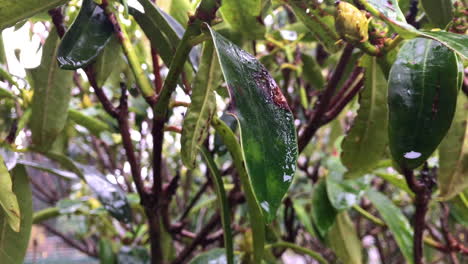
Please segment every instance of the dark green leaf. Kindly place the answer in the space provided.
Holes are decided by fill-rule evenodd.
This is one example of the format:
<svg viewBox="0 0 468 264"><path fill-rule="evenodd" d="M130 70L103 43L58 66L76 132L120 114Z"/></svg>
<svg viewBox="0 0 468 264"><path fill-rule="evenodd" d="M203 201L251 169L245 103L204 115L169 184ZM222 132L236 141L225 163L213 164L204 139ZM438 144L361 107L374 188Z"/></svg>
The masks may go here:
<svg viewBox="0 0 468 264"><path fill-rule="evenodd" d="M109 240L105 238L101 238L98 245L99 259L101 264L116 264L117 262L117 257L112 248L112 242Z"/></svg>
<svg viewBox="0 0 468 264"><path fill-rule="evenodd" d="M13 190L13 182L9 172L2 156L0 156L0 220L3 219L5 226L7 223L10 227L0 227L3 231L6 228L11 228L13 231L18 232L20 231L20 224L21 216L20 207L18 203L18 199Z"/></svg>
<svg viewBox="0 0 468 264"><path fill-rule="evenodd" d="M72 72L68 71L60 70L57 63L56 58L59 41L56 31L53 27L44 45L41 63L39 67L30 71L31 79L31 85L34 90L34 94L32 102L31 128L32 132L32 143L38 147L45 149L49 148L61 132L65 126L67 118L67 114L71 95L72 79Z"/></svg>
<svg viewBox="0 0 468 264"><path fill-rule="evenodd" d="M220 10L225 21L236 31L241 32L249 39L256 40L254 39L262 38L265 31L265 27L259 23L257 17L261 16L262 6L262 0L223 0Z"/></svg>
<svg viewBox="0 0 468 264"><path fill-rule="evenodd" d="M134 264L149 264L150 262L150 257L148 252L146 248L139 246L138 246L131 248L127 246L123 246L118 254L118 259L117 263Z"/></svg>
<svg viewBox="0 0 468 264"><path fill-rule="evenodd" d="M188 263L191 264L224 264L228 263L226 257L224 249L218 248L214 248L197 256ZM234 262L235 263L240 263L240 262L239 258L236 258Z"/></svg>
<svg viewBox="0 0 468 264"><path fill-rule="evenodd" d="M209 125L213 116L216 111L216 99L214 91L221 80L221 72L219 68L218 60L212 42L207 42L204 47L201 66L196 76L193 87L193 91L191 97L191 102L184 119L181 141L182 146L181 151L182 160L187 167L193 169L195 166L195 162L199 147L203 144L208 134Z"/></svg>
<svg viewBox="0 0 468 264"><path fill-rule="evenodd" d="M362 249L361 242L357 234L356 229L347 212L342 212L336 216L336 220L334 224L326 235L327 244L335 253L342 263L351 264L359 264L363 263L362 258Z"/></svg>
<svg viewBox="0 0 468 264"><path fill-rule="evenodd" d="M110 39L108 44L105 47L102 53L98 56L94 65L94 70L96 74L96 80L98 87L102 87L113 71L119 68L115 65L122 62L121 55L121 46L119 42L115 36Z"/></svg>
<svg viewBox="0 0 468 264"><path fill-rule="evenodd" d="M321 179L315 186L312 195L312 211L311 213L315 228L316 228L321 238L325 238L325 236L335 222L336 217L338 213L331 203L328 197L327 190L326 181Z"/></svg>
<svg viewBox="0 0 468 264"><path fill-rule="evenodd" d="M325 80L323 76L321 67L320 66L317 62L315 58L314 58L310 55L306 54L302 54L301 58L303 63L302 71L302 75L304 78L306 80L313 85L316 89L320 90L324 88L325 84Z"/></svg>
<svg viewBox="0 0 468 264"><path fill-rule="evenodd" d="M413 231L409 223L407 218L403 215L399 208L392 203L386 196L376 191L369 189L366 194L369 199L373 204L376 208L384 221L388 226L394 237L408 264L409 263L413 263Z"/></svg>
<svg viewBox="0 0 468 264"><path fill-rule="evenodd" d="M254 57L233 44L211 29L212 36L224 76L229 88L232 101L235 108L233 113L238 120L239 124L243 154L257 202L263 208L263 212L269 222L273 220L283 197L287 191L292 181L296 167L297 153L297 142L293 116L286 101L279 88L268 72Z"/></svg>
<svg viewBox="0 0 468 264"><path fill-rule="evenodd" d="M452 8L453 10L452 0L421 0L421 3L427 16L428 16L430 21L438 27L443 29L453 18L453 13Z"/></svg>
<svg viewBox="0 0 468 264"><path fill-rule="evenodd" d="M23 19L28 18L38 13L52 9L69 1L67 0L20 0L22 1L14 0L0 0L0 30L13 25Z"/></svg>
<svg viewBox="0 0 468 264"><path fill-rule="evenodd" d="M365 77L364 89L360 94L359 101L360 107L355 118L352 126L342 143L341 162L347 167L348 171L345 176L348 178L360 177L370 172L373 167L380 161L386 149L388 138L386 133L387 129L387 117L388 113L387 104L387 83L385 77L380 68L375 57L367 56L363 56L363 65L365 69Z"/></svg>
<svg viewBox="0 0 468 264"><path fill-rule="evenodd" d="M69 30L65 34L59 47L57 59L61 68L64 69L73 70L84 67L91 63L102 51L111 38L113 31L113 27L103 9L92 0L84 0L80 12Z"/></svg>
<svg viewBox="0 0 468 264"><path fill-rule="evenodd" d="M447 132L451 124L455 110L458 90L458 68L456 55L450 50L438 42L428 39L419 38L408 41L400 50L397 59L390 72L388 101L389 109L389 136L390 148L393 158L401 169L413 169L421 165L435 150Z"/></svg>
<svg viewBox="0 0 468 264"><path fill-rule="evenodd" d="M331 177L327 177L327 182L326 186L329 199L330 202L336 210L341 211L346 210L353 206L354 204L358 204L362 195L363 195L365 190L368 186L368 180L363 178L359 179L349 180L343 180L337 181Z"/></svg>
<svg viewBox="0 0 468 264"><path fill-rule="evenodd" d="M468 187L468 117L468 102L467 97L460 94L457 101L457 107L455 117L450 129L440 145L439 150L439 170L437 175L437 179L439 190L440 190L439 197L443 199L450 199L454 197L463 190Z"/></svg>
<svg viewBox="0 0 468 264"><path fill-rule="evenodd" d="M28 176L24 167L18 164L11 172L13 184L13 191L18 199L19 208L21 213L21 223L19 228L19 232L14 232L7 224L4 213L0 211L0 258L2 263L15 264L22 264L27 250L32 224L33 213L32 202L32 192L29 183Z"/></svg>

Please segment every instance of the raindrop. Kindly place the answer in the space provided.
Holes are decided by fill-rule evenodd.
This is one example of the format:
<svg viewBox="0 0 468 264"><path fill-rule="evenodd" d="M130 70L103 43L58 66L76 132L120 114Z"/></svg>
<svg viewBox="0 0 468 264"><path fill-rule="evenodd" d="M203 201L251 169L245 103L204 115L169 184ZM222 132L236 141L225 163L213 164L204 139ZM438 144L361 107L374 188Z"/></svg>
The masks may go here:
<svg viewBox="0 0 468 264"><path fill-rule="evenodd" d="M408 159L415 159L419 158L422 154L418 152L412 151L408 152L407 151L404 155L405 158Z"/></svg>
<svg viewBox="0 0 468 264"><path fill-rule="evenodd" d="M270 211L269 204L267 201L264 201L260 203L261 207L266 211L268 212Z"/></svg>

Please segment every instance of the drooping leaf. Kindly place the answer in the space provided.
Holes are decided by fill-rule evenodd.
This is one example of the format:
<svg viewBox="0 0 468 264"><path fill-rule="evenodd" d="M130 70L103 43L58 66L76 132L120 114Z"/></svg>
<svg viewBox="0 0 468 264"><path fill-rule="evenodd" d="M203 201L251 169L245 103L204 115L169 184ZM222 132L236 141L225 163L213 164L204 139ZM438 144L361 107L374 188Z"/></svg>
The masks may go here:
<svg viewBox="0 0 468 264"><path fill-rule="evenodd" d="M29 183L28 176L24 167L18 164L11 172L13 185L13 191L17 198L18 199L19 209L21 213L21 223L18 232L13 231L7 224L8 220L5 218L5 214L0 210L0 257L1 261L10 264L22 264L27 250L32 224L33 211L32 204L32 192Z"/></svg>
<svg viewBox="0 0 468 264"><path fill-rule="evenodd" d="M314 230L310 212L306 211L306 206L303 206L300 202L296 201L293 202L293 207L299 221L304 227L307 232L311 235L313 236L315 235L315 231Z"/></svg>
<svg viewBox="0 0 468 264"><path fill-rule="evenodd" d="M57 58L59 65L62 69L73 70L84 67L91 63L102 51L111 38L113 31L113 27L103 9L92 0L84 0L80 12L71 27L64 36L59 46Z"/></svg>
<svg viewBox="0 0 468 264"><path fill-rule="evenodd" d="M396 206L384 195L374 190L370 189L366 192L367 196L379 213L384 221L388 226L394 237L403 255L408 263L413 264L413 231L411 227L407 218L403 214L400 209Z"/></svg>
<svg viewBox="0 0 468 264"><path fill-rule="evenodd" d="M43 165L32 161L24 160L19 160L18 163L31 168L39 170L56 175L66 180L71 180L79 178L74 173L67 171L54 168L47 165Z"/></svg>
<svg viewBox="0 0 468 264"><path fill-rule="evenodd" d="M367 187L369 181L363 178L359 179L337 181L331 177L327 177L327 182L326 186L329 199L330 202L336 210L340 212L347 209L351 208L354 204L358 204Z"/></svg>
<svg viewBox="0 0 468 264"><path fill-rule="evenodd" d="M316 228L321 238L325 238L326 235L335 222L338 213L331 203L328 197L327 190L326 181L321 179L315 186L313 190L312 197L312 209L311 213L315 228Z"/></svg>
<svg viewBox="0 0 468 264"><path fill-rule="evenodd" d="M228 263L224 249L218 248L214 248L197 256L190 261L189 264L208 264L206 263L215 264L224 264ZM234 262L235 264L240 263L240 259L236 258Z"/></svg>
<svg viewBox="0 0 468 264"><path fill-rule="evenodd" d="M13 26L15 23L39 13L49 10L68 2L68 0L23 0L19 1L15 0L0 0L0 30L10 26Z"/></svg>
<svg viewBox="0 0 468 264"><path fill-rule="evenodd" d="M336 220L334 224L326 235L326 241L330 248L334 251L337 256L343 263L352 264L359 264L363 263L362 256L362 247L361 242L357 234L354 224L347 213L348 212L342 212L336 216Z"/></svg>
<svg viewBox="0 0 468 264"><path fill-rule="evenodd" d="M370 171L380 160L386 149L388 139L387 134L387 117L388 113L387 104L387 83L385 77L378 64L376 58L366 55L363 59L363 65L365 69L364 79L365 77L364 89L360 94L359 101L360 107L354 120L353 125L344 139L342 145L341 161L349 171L345 174L345 178L353 178L362 176Z"/></svg>
<svg viewBox="0 0 468 264"><path fill-rule="evenodd" d="M224 77L228 85L234 109L233 114L238 119L241 138L241 144L246 163L247 169L257 202L262 208L267 221L271 222L274 218L277 210L292 181L296 167L297 153L297 143L293 117L285 98L273 79L267 71L253 56L242 50L219 34L210 29Z"/></svg>
<svg viewBox="0 0 468 264"><path fill-rule="evenodd" d="M458 90L458 67L456 55L450 50L438 42L428 39L418 38L409 41L400 49L396 61L391 69L389 77L388 88L389 124L388 128L390 147L393 159L401 169L413 169L421 165L435 150L447 132L451 124L455 110Z"/></svg>
<svg viewBox="0 0 468 264"><path fill-rule="evenodd" d="M424 37L439 41L444 45L456 52L466 59L468 56L468 36L444 31L419 31L407 22L404 15L400 9L397 0L366 0L366 8L375 15L387 21L391 27L403 37L409 39L417 37Z"/></svg>
<svg viewBox="0 0 468 264"><path fill-rule="evenodd" d="M321 43L328 51L332 53L336 52L340 49L342 45L338 43L339 37L335 30L334 21L333 16L329 15L323 15L322 11L308 4L303 0L282 0L282 2L286 3L291 6L294 12L297 17L312 33L315 39Z"/></svg>
<svg viewBox="0 0 468 264"><path fill-rule="evenodd" d="M207 42L204 47L201 66L195 78L191 98L191 102L184 119L181 141L182 146L181 151L182 160L188 168L195 168L195 160L198 152L198 148L203 144L208 134L209 125L216 110L216 100L214 91L221 79L221 72L219 68L218 61L212 42Z"/></svg>
<svg viewBox="0 0 468 264"><path fill-rule="evenodd" d="M439 170L437 175L437 179L439 190L440 190L439 197L443 199L450 199L454 197L463 190L468 187L468 103L467 97L460 94L457 101L457 107L455 117L450 129L440 145L439 150Z"/></svg>
<svg viewBox="0 0 468 264"><path fill-rule="evenodd" d="M221 215L222 225L224 232L225 257L227 260L226 264L234 264L234 256L233 239L231 227L230 207L227 199L222 177L218 168L213 158L206 148L202 147L201 152L203 156L210 171L210 174L212 181L214 184L218 202Z"/></svg>
<svg viewBox="0 0 468 264"><path fill-rule="evenodd" d="M452 20L453 16L453 9L452 0L422 0L421 3L427 16L428 16L430 21L436 26L442 29Z"/></svg>
<svg viewBox="0 0 468 264"><path fill-rule="evenodd" d="M69 103L71 95L72 79L72 72L59 69L56 59L58 46L60 41L54 28L52 29L47 39L43 49L43 53L40 66L30 71L31 79L31 85L34 91L32 103L32 113L30 123L32 134L32 140L33 144L40 148L46 149L50 147L65 126L66 122Z"/></svg>
<svg viewBox="0 0 468 264"><path fill-rule="evenodd" d="M116 64L121 62L122 60L120 55L121 51L121 46L119 42L115 36L110 39L108 44L105 47L101 54L96 58L96 62L94 65L94 70L96 74L96 80L98 87L102 87L111 74L113 70L117 69Z"/></svg>
<svg viewBox="0 0 468 264"><path fill-rule="evenodd" d="M257 17L261 16L262 6L262 0L223 0L220 10L224 20L236 31L242 32L248 39L254 40L262 37L265 32L265 28L259 23Z"/></svg>
<svg viewBox="0 0 468 264"><path fill-rule="evenodd" d="M75 122L75 123L84 127L90 131L93 134L99 137L100 133L106 131L112 131L111 127L106 123L94 117L85 114L80 111L73 109L69 109L68 114L71 120Z"/></svg>
<svg viewBox="0 0 468 264"><path fill-rule="evenodd" d="M12 179L2 156L0 156L0 220L2 216L3 218L4 224L8 224L11 229L16 232L20 232L20 224L21 214L20 209L17 198L13 190L13 186ZM3 227L2 230L5 228L7 227Z"/></svg>

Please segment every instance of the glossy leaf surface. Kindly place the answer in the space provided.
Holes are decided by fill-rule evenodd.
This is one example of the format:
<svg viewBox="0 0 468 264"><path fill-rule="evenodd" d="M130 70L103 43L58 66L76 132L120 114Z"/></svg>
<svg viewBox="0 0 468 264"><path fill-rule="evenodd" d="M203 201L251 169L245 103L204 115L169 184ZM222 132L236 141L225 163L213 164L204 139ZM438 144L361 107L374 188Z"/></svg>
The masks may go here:
<svg viewBox="0 0 468 264"><path fill-rule="evenodd" d="M386 224L387 224L395 239L403 255L408 263L413 263L413 231L411 227L407 218L403 214L398 207L397 207L384 195L374 190L370 189L366 193L369 200L370 200L377 210Z"/></svg>
<svg viewBox="0 0 468 264"><path fill-rule="evenodd" d="M427 16L428 16L430 21L437 27L443 29L451 21L453 17L453 13L452 8L453 10L452 0L422 0L421 3Z"/></svg>
<svg viewBox="0 0 468 264"><path fill-rule="evenodd" d="M13 190L12 179L2 156L0 156L0 216L3 216L5 224L8 224L11 229L16 232L20 231L20 224L21 214L17 198Z"/></svg>
<svg viewBox="0 0 468 264"><path fill-rule="evenodd" d="M238 119L241 138L241 144L247 168L257 202L262 208L267 221L271 222L274 218L277 210L292 181L296 167L297 153L296 131L293 124L294 119L287 103L279 88L268 72L253 56L242 50L219 34L211 29L211 34L213 39L225 80L227 82L234 107L233 115Z"/></svg>
<svg viewBox="0 0 468 264"><path fill-rule="evenodd" d="M45 149L51 146L64 127L66 122L69 103L71 95L72 79L73 72L61 70L58 65L56 59L58 46L60 41L54 28L52 28L43 49L43 53L40 66L30 71L31 79L31 85L34 91L32 103L32 113L30 123L32 134L32 142L38 147Z"/></svg>
<svg viewBox="0 0 468 264"><path fill-rule="evenodd" d="M326 235L335 222L336 217L338 213L331 203L328 197L326 182L325 180L320 180L315 186L313 190L312 197L312 211L311 213L315 228L316 228L321 238L325 238Z"/></svg>
<svg viewBox="0 0 468 264"><path fill-rule="evenodd" d="M360 93L359 102L359 109L355 118L352 126L342 143L342 147L341 160L348 170L345 176L347 178L351 178L363 176L371 170L381 159L386 149L388 140L387 131L387 118L388 112L387 103L387 83L384 75L377 62L376 58L367 55L363 57L363 65L365 70L364 79L365 77L364 90Z"/></svg>
<svg viewBox="0 0 468 264"><path fill-rule="evenodd" d="M447 132L451 124L455 110L458 90L458 68L456 55L450 50L438 42L428 39L419 38L408 41L400 50L396 60L391 69L388 84L389 128L388 126L390 149L394 160L400 168L413 169L421 165L435 150Z"/></svg>
<svg viewBox="0 0 468 264"><path fill-rule="evenodd" d="M105 47L101 54L96 58L96 62L93 67L96 74L96 81L99 87L102 87L111 74L118 66L116 68L116 64L123 63L123 61L121 58L121 46L119 42L114 35L109 41L109 42Z"/></svg>
<svg viewBox="0 0 468 264"><path fill-rule="evenodd" d="M68 2L68 0L20 0L22 1L14 0L0 0L0 30L13 25L17 22L30 17L38 13L46 11Z"/></svg>
<svg viewBox="0 0 468 264"><path fill-rule="evenodd" d="M187 167L193 169L195 166L195 160L200 147L205 140L208 134L209 125L216 110L216 99L214 91L221 79L221 72L219 68L218 60L212 42L207 42L204 47L200 69L197 73L193 86L193 90L191 98L191 103L187 110L184 120L181 141L182 146L181 151L182 160Z"/></svg>
<svg viewBox="0 0 468 264"><path fill-rule="evenodd" d="M21 223L18 232L13 231L8 225L4 213L0 210L0 258L2 263L15 264L24 264L23 260L26 254L31 231L33 214L32 201L32 191L29 184L28 176L24 167L18 164L11 172L13 185L13 191L18 200L19 208L21 212Z"/></svg>
<svg viewBox="0 0 468 264"><path fill-rule="evenodd" d="M440 191L439 196L443 199L450 199L454 197L463 190L468 187L468 103L467 96L460 94L458 97L456 114L452 124L446 136L439 146L439 170L437 176L438 187Z"/></svg>
<svg viewBox="0 0 468 264"><path fill-rule="evenodd" d="M354 224L347 213L348 212L343 212L338 214L335 222L326 236L327 243L341 261L342 263L353 264L359 264L363 263L362 256L362 249L361 242L359 238Z"/></svg>
<svg viewBox="0 0 468 264"><path fill-rule="evenodd" d="M262 6L262 0L225 0L221 2L222 4L220 10L225 21L236 31L241 32L250 39L256 39L262 37L264 33L265 29L258 21L257 17L261 16Z"/></svg>
<svg viewBox="0 0 468 264"><path fill-rule="evenodd" d="M113 27L103 9L92 0L84 0L79 14L70 28L65 34L59 47L57 59L61 68L64 69L72 70L85 67L89 64L101 53L113 34Z"/></svg>

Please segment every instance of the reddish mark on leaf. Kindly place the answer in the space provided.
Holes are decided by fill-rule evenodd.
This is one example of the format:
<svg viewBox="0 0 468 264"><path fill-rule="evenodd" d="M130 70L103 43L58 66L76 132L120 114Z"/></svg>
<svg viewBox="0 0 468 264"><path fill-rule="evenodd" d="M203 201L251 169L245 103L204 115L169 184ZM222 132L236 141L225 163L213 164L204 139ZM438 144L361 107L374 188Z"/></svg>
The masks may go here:
<svg viewBox="0 0 468 264"><path fill-rule="evenodd" d="M256 83L266 95L268 100L272 102L279 107L286 110L290 110L289 106L284 96L275 81L268 72L262 65L260 70L254 73L254 78Z"/></svg>

